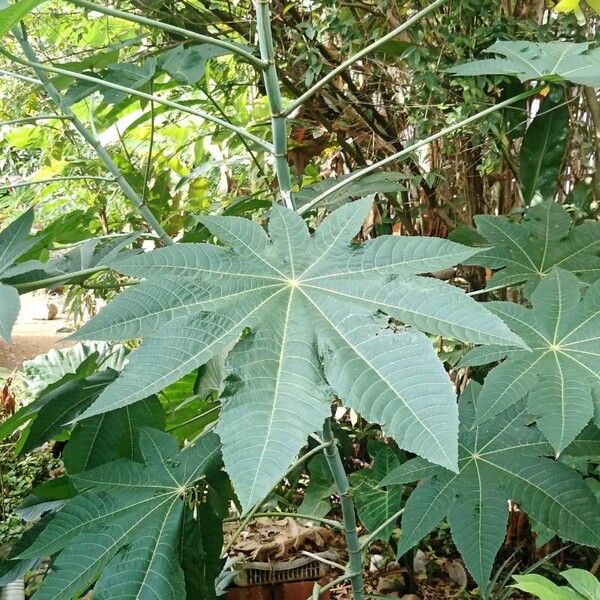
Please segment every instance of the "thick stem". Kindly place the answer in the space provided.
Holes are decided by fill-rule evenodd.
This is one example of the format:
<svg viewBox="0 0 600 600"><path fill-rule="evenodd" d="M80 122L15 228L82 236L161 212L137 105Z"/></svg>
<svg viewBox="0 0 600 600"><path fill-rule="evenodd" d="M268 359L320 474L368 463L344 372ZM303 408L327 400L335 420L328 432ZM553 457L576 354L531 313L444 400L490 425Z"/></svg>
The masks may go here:
<svg viewBox="0 0 600 600"><path fill-rule="evenodd" d="M260 70L266 69L266 63L262 61L252 54L240 46L228 41L197 33L193 31L182 28L151 19L104 6L85 0L67 0L74 5L107 15L143 25L148 27L155 28L179 35L186 38L221 47L228 50L237 55Z"/></svg>
<svg viewBox="0 0 600 600"><path fill-rule="evenodd" d="M323 200L345 187L368 174L375 171L388 164L396 161L411 154L420 148L465 126L539 92L541 88L537 87L477 113L459 122L445 128L436 133L410 145L402 150L364 168L352 174L316 197L305 205L298 209L298 214L303 214L311 209Z"/></svg>
<svg viewBox="0 0 600 600"><path fill-rule="evenodd" d="M585 85L583 89L592 122L594 138L595 164L595 172L593 178L593 197L596 202L600 202L600 102L598 98L596 89Z"/></svg>
<svg viewBox="0 0 600 600"><path fill-rule="evenodd" d="M283 113L283 106L276 65L271 25L270 0L256 0L255 5L260 55L267 66L263 73L265 87L271 110L272 131L275 162L275 168L283 203L288 208L293 209L291 190L292 185L290 169L287 160L287 118Z"/></svg>
<svg viewBox="0 0 600 600"><path fill-rule="evenodd" d="M317 82L308 90L285 109L284 115L288 116L295 110L308 100L334 78L350 66L371 52L397 36L409 28L425 16L447 1L448 0L436 0L407 20L401 25L350 57Z"/></svg>
<svg viewBox="0 0 600 600"><path fill-rule="evenodd" d="M62 97L56 88L50 81L45 72L41 69L34 68L35 73L51 98L70 121L84 139L93 149L120 186L126 196L141 214L150 226L158 235L165 245L173 245L173 241L146 205L144 205L140 197L125 178L116 164L97 138L92 135L83 123L78 119L69 106L65 104ZM19 27L15 27L12 31L19 43L27 59L33 63L38 63L36 54L26 38L25 34Z"/></svg>
<svg viewBox="0 0 600 600"><path fill-rule="evenodd" d="M349 554L349 570L351 574L350 580L352 585L352 600L363 600L364 594L364 583L362 575L362 550L358 535L355 509L350 484L342 462L336 441L331 428L330 420L326 419L323 429L323 441L330 443L324 450L324 454L331 472L340 497L346 542Z"/></svg>

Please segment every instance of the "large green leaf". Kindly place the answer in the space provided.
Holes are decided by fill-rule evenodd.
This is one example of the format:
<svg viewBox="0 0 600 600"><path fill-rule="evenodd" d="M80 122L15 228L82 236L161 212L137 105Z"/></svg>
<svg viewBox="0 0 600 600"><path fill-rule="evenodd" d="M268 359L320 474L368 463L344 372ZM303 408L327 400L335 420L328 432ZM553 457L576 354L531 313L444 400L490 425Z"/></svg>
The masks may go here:
<svg viewBox="0 0 600 600"><path fill-rule="evenodd" d="M14 4L8 5L7 0L2 0L0 7L7 7L0 11L0 37L4 37L10 30L14 26L31 11L45 0L17 0Z"/></svg>
<svg viewBox="0 0 600 600"><path fill-rule="evenodd" d="M268 235L256 222L234 217L204 217L204 224L231 249L205 244L183 244L123 260L113 265L119 272L148 280L123 292L78 332L78 336L96 339L146 337L143 346L134 352L120 378L101 395L83 418L125 406L158 391L225 350L247 332L229 354L227 369L242 383L224 399L218 431L223 441L224 460L245 509L260 501L285 472L311 432L318 430L330 412L330 391L321 371L322 354L329 383L344 402L379 424L404 448L451 468L456 468L457 414L451 384L427 337L415 330L393 333L375 314L380 311L425 331L479 343L522 344L521 340L498 319L458 289L415 274L444 268L470 257L474 251L443 239L384 236L359 246L350 244L372 205L368 200L346 205L326 218L312 237L304 221L291 210L273 207Z"/></svg>
<svg viewBox="0 0 600 600"><path fill-rule="evenodd" d="M25 551L20 554L20 558L32 558L59 553L52 565L52 570L34 596L35 600L44 600L79 597L93 582L95 599L149 599L182 600L187 597L179 551L183 528L184 500L197 482L218 465L218 436L207 434L193 446L181 452L176 441L169 435L150 429L141 429L140 444L144 464L123 459L72 477L80 493L65 505Z"/></svg>
<svg viewBox="0 0 600 600"><path fill-rule="evenodd" d="M489 308L498 315L529 344L531 351L506 349L507 359L488 374L479 399L479 419L482 421L499 413L529 393L527 402L531 414L538 419L538 426L558 453L568 446L594 416L592 387L600 384L600 281L591 286L581 300L580 283L575 276L563 270L555 269L539 285L531 296L533 309L514 304L499 302L488 303ZM476 349L464 357L462 365L486 364L490 357L482 359Z"/></svg>
<svg viewBox="0 0 600 600"><path fill-rule="evenodd" d="M552 80L563 79L578 84L595 87L600 86L600 48L590 49L590 44L559 41L544 43L521 41L498 41L484 51L487 53L496 54L500 57L475 61L454 67L449 71L455 74L464 76L487 75L515 75L522 81L533 80Z"/></svg>
<svg viewBox="0 0 600 600"><path fill-rule="evenodd" d="M519 168L524 199L528 205L537 196L543 199L550 199L554 198L559 177L560 168L565 154L567 138L570 130L569 123L569 110L566 104L563 90L559 87L554 87L540 105L538 113L529 126L523 140L520 152Z"/></svg>
<svg viewBox="0 0 600 600"><path fill-rule="evenodd" d="M595 498L579 474L565 464L540 456L550 449L537 430L528 426L530 419L522 402L518 402L493 420L474 426L479 385L472 382L460 399L461 431L459 441L459 473L455 474L417 458L401 465L383 481L382 485L396 485L422 478L427 479L409 496L402 521L402 534L398 549L400 556L414 546L447 516L455 543L472 575L482 589L486 587L496 554L504 540L508 515L508 499L514 500L534 519L565 539L586 545L600 546L600 509Z"/></svg>
<svg viewBox="0 0 600 600"><path fill-rule="evenodd" d="M525 283L525 291L528 295L536 285L556 266L574 273L583 281L591 283L600 278L600 222L588 220L577 226L572 226L571 218L564 208L552 201L546 201L528 209L522 221L518 224L503 216L477 215L475 219L478 231L494 247L484 251L467 261L493 269L498 269L489 282L488 287L516 285Z"/></svg>

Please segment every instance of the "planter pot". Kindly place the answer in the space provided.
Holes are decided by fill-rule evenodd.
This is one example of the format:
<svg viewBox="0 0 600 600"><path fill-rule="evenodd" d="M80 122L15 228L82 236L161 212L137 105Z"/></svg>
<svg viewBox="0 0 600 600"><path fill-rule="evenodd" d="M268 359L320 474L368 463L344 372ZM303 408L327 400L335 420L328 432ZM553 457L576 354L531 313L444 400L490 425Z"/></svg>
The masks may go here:
<svg viewBox="0 0 600 600"><path fill-rule="evenodd" d="M315 581L305 581L301 582L234 588L230 588L227 592L226 600L305 600L311 596ZM328 591L320 595L320 600L328 600L331 598Z"/></svg>

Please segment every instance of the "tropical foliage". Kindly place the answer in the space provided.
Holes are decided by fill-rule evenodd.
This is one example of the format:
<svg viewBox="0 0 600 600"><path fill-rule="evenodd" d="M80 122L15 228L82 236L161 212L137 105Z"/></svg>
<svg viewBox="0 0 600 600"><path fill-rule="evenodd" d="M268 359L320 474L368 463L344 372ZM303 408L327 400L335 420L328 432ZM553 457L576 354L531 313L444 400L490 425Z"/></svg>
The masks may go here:
<svg viewBox="0 0 600 600"><path fill-rule="evenodd" d="M353 600L365 598L364 554L376 539L401 560L446 519L455 546L483 598L494 593L495 572L513 505L518 505L538 532L576 544L587 561L600 543L598 464L600 460L600 173L600 103L596 3L559 3L554 13L527 2L367 2L165 2L1 1L2 69L2 184L0 248L0 337L8 341L19 311L19 293L68 286L68 300L77 315L94 315L71 337L95 342L35 360L28 368L33 399L0 422L0 439L10 439L20 457L56 441L65 473L33 488L21 512L34 521L0 567L0 586L51 560L35 599L106 598L217 598L217 580L227 580L226 555L257 511L283 509L343 530L349 561L339 581L350 581ZM569 570L565 589L524 574L514 587L588 598L590 578ZM224 541L223 521L240 517L240 527Z"/></svg>

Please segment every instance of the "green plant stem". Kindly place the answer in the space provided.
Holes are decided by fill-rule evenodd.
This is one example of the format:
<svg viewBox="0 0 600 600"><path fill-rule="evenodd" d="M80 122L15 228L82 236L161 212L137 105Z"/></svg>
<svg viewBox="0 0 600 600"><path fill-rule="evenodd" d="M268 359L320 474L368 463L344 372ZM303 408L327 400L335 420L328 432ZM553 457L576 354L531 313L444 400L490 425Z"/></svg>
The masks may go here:
<svg viewBox="0 0 600 600"><path fill-rule="evenodd" d="M142 201L140 197L125 178L119 168L97 138L92 134L83 123L64 102L63 98L41 68L34 68L35 73L48 94L65 116L69 117L72 124L89 145L94 149L97 155L120 186L126 196L160 238L165 245L173 245L173 241L150 210ZM28 41L24 31L16 26L12 31L28 61L39 64L35 53Z"/></svg>
<svg viewBox="0 0 600 600"><path fill-rule="evenodd" d="M367 548L377 537L379 533L385 529L388 525L396 521L404 512L404 508L402 508L389 518L383 523L370 533L368 537L364 539L361 543L361 549L363 550Z"/></svg>
<svg viewBox="0 0 600 600"><path fill-rule="evenodd" d="M249 139L270 153L274 152L272 146L257 136L228 122L203 111L189 108L185 105L150 94L91 76L60 68L48 66L28 56L28 61L12 54L5 49L0 49L0 52L16 63L34 69L40 80L29 80L42 85L47 89L46 82L50 81L46 77L42 78L41 73L46 72L67 76L77 80L86 81L107 88L123 92L129 95L160 104L181 112L193 115L232 131ZM23 78L20 75L4 71L4 74L10 74ZM68 108L63 102L64 108Z"/></svg>
<svg viewBox="0 0 600 600"><path fill-rule="evenodd" d="M41 83L38 79L18 73L1 69L0 70L0 75L3 75L21 80L30 83L37 85L41 85Z"/></svg>
<svg viewBox="0 0 600 600"><path fill-rule="evenodd" d="M240 45L224 40L201 34L179 27L148 18L104 6L85 0L66 0L74 5L107 15L146 26L151 28L155 28L172 33L201 42L224 48L237 55L258 69L262 70L266 68L266 63L261 60L245 49Z"/></svg>
<svg viewBox="0 0 600 600"><path fill-rule="evenodd" d="M63 115L53 115L49 114L47 115L44 114L40 115L0 122L0 126L7 126L23 124L34 123L38 121L45 120L70 120L70 118Z"/></svg>
<svg viewBox="0 0 600 600"><path fill-rule="evenodd" d="M237 539L245 529L249 523L259 511L262 502L258 502L247 514L242 520L240 525L229 540L224 546L222 551L222 555L226 555ZM287 471L284 477L294 470L298 466L331 445L333 443L328 441L317 446L296 460L292 466Z"/></svg>
<svg viewBox="0 0 600 600"><path fill-rule="evenodd" d="M461 128L533 95L540 91L541 87L537 87L527 91L479 112L459 122L449 126L425 138L406 147L402 150L364 168L352 174L316 197L312 200L297 210L298 214L303 214L311 209L324 199L328 197L357 180L379 169L384 166L411 154L420 148Z"/></svg>
<svg viewBox="0 0 600 600"><path fill-rule="evenodd" d="M288 116L292 113L342 72L368 54L380 47L400 34L431 12L449 0L436 0L408 19L401 25L353 55L344 61L324 77L318 81L284 110L283 115Z"/></svg>
<svg viewBox="0 0 600 600"><path fill-rule="evenodd" d="M257 512L253 514L253 518L258 518L265 517L270 518L287 517L291 517L299 519L313 521L325 524L334 529L343 529L343 526L338 522L334 520L325 518L317 517L313 515L302 513L279 511L275 512ZM225 519L225 522L234 522L241 521L241 518L237 517L230 517Z"/></svg>
<svg viewBox="0 0 600 600"><path fill-rule="evenodd" d="M352 600L363 600L364 594L364 583L362 575L362 550L359 540L355 510L350 484L342 462L338 447L331 428L330 419L326 419L323 429L323 440L330 443L323 451L339 494L342 511L346 543L349 554L349 570L352 574L350 578L352 586Z"/></svg>
<svg viewBox="0 0 600 600"><path fill-rule="evenodd" d="M291 190L292 186L290 169L287 159L287 118L283 111L282 99L275 59L271 25L270 0L255 0L255 6L257 21L257 31L261 58L268 65L263 72L265 87L271 111L271 116L273 143L273 151L275 162L275 168L283 204L288 208L293 209Z"/></svg>
<svg viewBox="0 0 600 600"><path fill-rule="evenodd" d="M70 273L66 273L40 280L30 282L18 283L11 286L14 287L21 293L35 290L57 284L64 283L74 278L79 278L83 276L88 276L108 269L108 267L96 267L94 268L86 269Z"/></svg>
<svg viewBox="0 0 600 600"><path fill-rule="evenodd" d="M26 187L38 185L44 185L62 181L81 180L90 180L108 182L112 183L116 182L116 178L110 177L87 176L81 175L83 176L62 176L34 181L20 182L12 184L6 184L0 185L0 190L7 190L9 189Z"/></svg>

